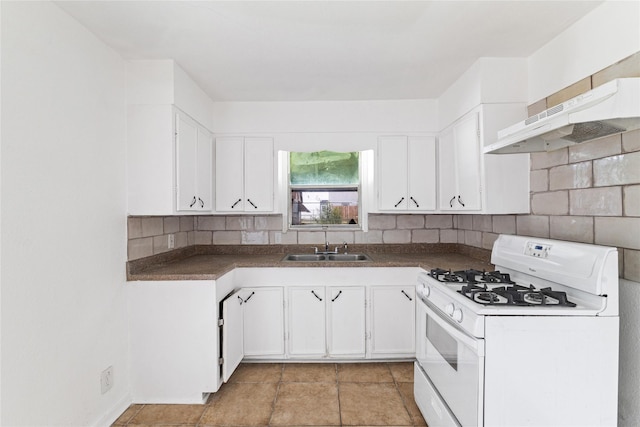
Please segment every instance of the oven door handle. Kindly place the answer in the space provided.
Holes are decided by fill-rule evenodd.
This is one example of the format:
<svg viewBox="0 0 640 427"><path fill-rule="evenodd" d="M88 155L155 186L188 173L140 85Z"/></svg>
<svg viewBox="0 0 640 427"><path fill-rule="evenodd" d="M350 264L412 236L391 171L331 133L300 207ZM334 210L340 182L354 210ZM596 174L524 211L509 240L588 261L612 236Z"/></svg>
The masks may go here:
<svg viewBox="0 0 640 427"><path fill-rule="evenodd" d="M444 319L426 304L422 301L419 301L423 306L426 312L427 316L431 317L433 320L449 334L457 340L472 349L479 356L484 356L484 340L472 337L461 331Z"/></svg>

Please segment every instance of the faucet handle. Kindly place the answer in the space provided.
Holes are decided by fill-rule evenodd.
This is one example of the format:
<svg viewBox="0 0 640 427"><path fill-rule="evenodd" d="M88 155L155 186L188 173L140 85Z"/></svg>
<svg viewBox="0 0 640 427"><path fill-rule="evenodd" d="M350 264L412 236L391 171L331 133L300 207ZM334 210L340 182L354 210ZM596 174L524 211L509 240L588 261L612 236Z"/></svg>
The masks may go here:
<svg viewBox="0 0 640 427"><path fill-rule="evenodd" d="M343 244L344 253L347 254L348 249L348 245L346 241L344 241Z"/></svg>

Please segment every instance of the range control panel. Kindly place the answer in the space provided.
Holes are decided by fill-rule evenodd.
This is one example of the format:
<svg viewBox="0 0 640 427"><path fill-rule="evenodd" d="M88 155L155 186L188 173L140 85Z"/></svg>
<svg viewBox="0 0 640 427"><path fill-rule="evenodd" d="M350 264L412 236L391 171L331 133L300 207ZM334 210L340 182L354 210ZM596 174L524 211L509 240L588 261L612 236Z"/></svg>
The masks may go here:
<svg viewBox="0 0 640 427"><path fill-rule="evenodd" d="M547 244L543 244L532 242L528 242L525 249L525 255L533 256L534 257L546 259L548 257L550 249L551 249L552 245Z"/></svg>

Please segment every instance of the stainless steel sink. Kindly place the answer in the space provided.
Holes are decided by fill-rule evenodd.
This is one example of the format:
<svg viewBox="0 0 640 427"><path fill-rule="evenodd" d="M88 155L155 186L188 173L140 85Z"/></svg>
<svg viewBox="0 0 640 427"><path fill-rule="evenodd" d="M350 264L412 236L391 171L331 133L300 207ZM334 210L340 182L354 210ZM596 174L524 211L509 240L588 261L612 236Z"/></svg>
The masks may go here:
<svg viewBox="0 0 640 427"><path fill-rule="evenodd" d="M335 261L350 262L367 261L371 261L371 259L368 255L359 253L354 253L352 254L287 254L283 259L283 261L311 262L320 261Z"/></svg>
<svg viewBox="0 0 640 427"><path fill-rule="evenodd" d="M326 261L326 256L322 254L287 254L283 259L283 261L301 261L305 262L316 261Z"/></svg>
<svg viewBox="0 0 640 427"><path fill-rule="evenodd" d="M331 254L327 255L328 260L335 261L352 261L350 262L359 261L369 261L371 260L369 256L364 254L353 253L355 254Z"/></svg>

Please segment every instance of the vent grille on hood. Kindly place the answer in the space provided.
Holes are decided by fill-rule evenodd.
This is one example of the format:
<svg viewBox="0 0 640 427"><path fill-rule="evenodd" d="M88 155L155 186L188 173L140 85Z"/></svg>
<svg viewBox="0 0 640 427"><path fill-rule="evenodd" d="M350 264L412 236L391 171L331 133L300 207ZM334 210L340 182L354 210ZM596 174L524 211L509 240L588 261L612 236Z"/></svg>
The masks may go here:
<svg viewBox="0 0 640 427"><path fill-rule="evenodd" d="M580 123L573 125L573 132L563 138L577 143L580 143L625 131L625 129L614 126L604 122L594 121L596 122Z"/></svg>

